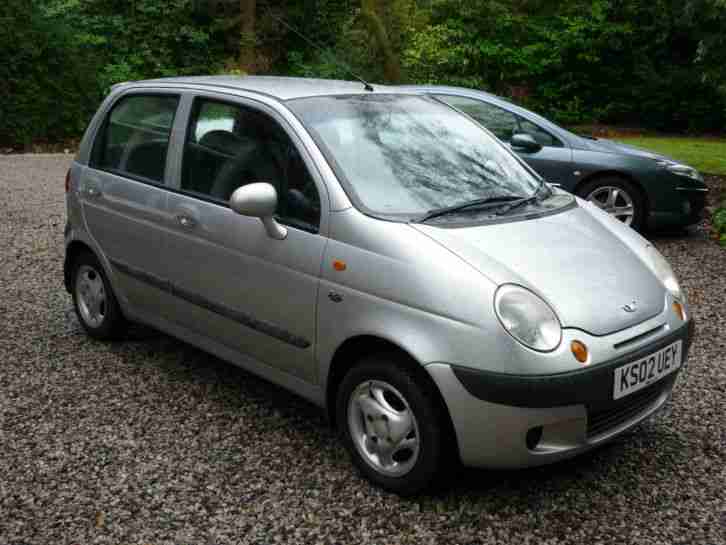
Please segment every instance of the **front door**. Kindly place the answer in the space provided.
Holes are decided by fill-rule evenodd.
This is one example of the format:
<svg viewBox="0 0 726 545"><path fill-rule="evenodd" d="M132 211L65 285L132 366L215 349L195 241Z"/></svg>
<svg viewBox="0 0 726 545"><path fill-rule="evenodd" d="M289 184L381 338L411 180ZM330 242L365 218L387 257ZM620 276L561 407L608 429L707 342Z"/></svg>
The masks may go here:
<svg viewBox="0 0 726 545"><path fill-rule="evenodd" d="M161 233L166 221L165 211L167 192L164 188L167 176L166 166L171 129L179 102L178 94L127 94L115 103L98 131L89 165L83 171L79 188L84 216L89 231L112 267L118 293L134 310L157 316L169 297L163 282L163 262L161 256Z"/></svg>
<svg viewBox="0 0 726 545"><path fill-rule="evenodd" d="M513 147L513 150L547 181L561 186L565 189L571 190L577 180L573 173L572 152L571 148L564 143L558 138L546 130L520 116L517 116L518 126L518 133L531 135L542 147L536 151L530 151Z"/></svg>
<svg viewBox="0 0 726 545"><path fill-rule="evenodd" d="M176 300L170 318L186 328L310 382L317 380L314 358L316 300L325 238L318 234L321 210L319 190L292 139L272 116L258 109L244 105L197 97L191 109L190 126L186 134L178 191L169 195L169 210L176 223L166 234L164 245L169 283ZM276 187L279 201L277 219L288 227L288 237L282 241L271 238L258 218L242 217L228 206L229 196L241 185L266 181Z"/></svg>
<svg viewBox="0 0 726 545"><path fill-rule="evenodd" d="M442 100L466 113L490 131L503 142L509 144L514 134L523 133L531 136L543 146L538 151L528 151L517 148L511 148L540 175L548 182L561 186L567 189L576 181L572 169L572 150L564 143L547 131L519 115L498 106L482 100L452 95L436 95Z"/></svg>

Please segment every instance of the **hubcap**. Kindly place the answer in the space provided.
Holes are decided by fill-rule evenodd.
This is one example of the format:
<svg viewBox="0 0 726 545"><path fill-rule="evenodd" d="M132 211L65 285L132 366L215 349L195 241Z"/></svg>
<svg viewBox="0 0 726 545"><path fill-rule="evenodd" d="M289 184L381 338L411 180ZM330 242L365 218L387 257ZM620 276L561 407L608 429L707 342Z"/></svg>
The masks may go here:
<svg viewBox="0 0 726 545"><path fill-rule="evenodd" d="M409 405L401 393L388 383L372 379L361 384L354 390L349 399L348 410L348 420L349 430L357 451L370 466L381 473L391 476L400 477L412 470L418 458L420 443L417 421Z"/></svg>
<svg viewBox="0 0 726 545"><path fill-rule="evenodd" d="M100 326L105 318L106 310L106 297L105 290L102 278L98 271L87 265L83 265L79 269L76 279L76 284L75 288L77 304L82 318L87 325L96 328Z"/></svg>
<svg viewBox="0 0 726 545"><path fill-rule="evenodd" d="M635 211L633 199L626 191L621 188L610 186L602 186L591 192L586 199L615 217L627 225L631 225L633 221Z"/></svg>

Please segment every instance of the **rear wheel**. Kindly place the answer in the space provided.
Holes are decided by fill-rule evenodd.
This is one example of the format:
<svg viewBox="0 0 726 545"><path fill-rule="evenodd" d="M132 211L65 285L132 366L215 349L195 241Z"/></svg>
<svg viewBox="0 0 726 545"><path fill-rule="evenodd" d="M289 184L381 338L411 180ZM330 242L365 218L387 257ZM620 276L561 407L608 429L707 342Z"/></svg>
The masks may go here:
<svg viewBox="0 0 726 545"><path fill-rule="evenodd" d="M76 257L73 264L72 275L72 295L76 314L82 326L89 336L102 340L118 339L126 330L127 324L122 314L115 296L98 260L93 254L86 252Z"/></svg>
<svg viewBox="0 0 726 545"><path fill-rule="evenodd" d="M401 364L395 355L383 354L366 358L350 370L344 378L338 391L336 407L336 418L345 443L358 470L372 482L388 490L403 495L415 494L436 484L446 469L447 461L445 454L444 437L446 430L445 418L430 384L416 372Z"/></svg>
<svg viewBox="0 0 726 545"><path fill-rule="evenodd" d="M578 189L577 194L582 198L588 200L620 221L639 231L644 227L646 212L645 200L640 190L632 182L616 177L603 177L588 182Z"/></svg>

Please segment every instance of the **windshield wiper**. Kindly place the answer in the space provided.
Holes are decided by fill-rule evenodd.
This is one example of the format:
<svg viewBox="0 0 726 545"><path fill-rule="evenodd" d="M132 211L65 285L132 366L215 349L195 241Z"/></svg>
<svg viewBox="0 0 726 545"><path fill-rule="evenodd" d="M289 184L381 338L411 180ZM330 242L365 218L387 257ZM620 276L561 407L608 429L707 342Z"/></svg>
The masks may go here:
<svg viewBox="0 0 726 545"><path fill-rule="evenodd" d="M479 207L491 204L494 204L490 207L493 208L504 202L515 201L519 202L522 198L521 196L513 195L507 195L503 196L499 196L477 199L460 204L431 210L419 218L414 221L417 223L423 223L431 219L473 207Z"/></svg>
<svg viewBox="0 0 726 545"><path fill-rule="evenodd" d="M502 208L496 212L497 215L501 215L509 213L513 210L532 203L537 202L540 198L540 193L542 189L546 187L546 183L542 179L539 185L535 191L530 197L522 198L514 202L510 205Z"/></svg>

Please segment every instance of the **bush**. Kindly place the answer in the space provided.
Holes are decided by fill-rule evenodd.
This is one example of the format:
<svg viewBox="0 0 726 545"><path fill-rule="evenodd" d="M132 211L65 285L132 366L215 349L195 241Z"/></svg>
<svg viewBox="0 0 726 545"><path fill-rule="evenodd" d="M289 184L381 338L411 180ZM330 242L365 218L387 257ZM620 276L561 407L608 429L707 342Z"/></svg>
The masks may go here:
<svg viewBox="0 0 726 545"><path fill-rule="evenodd" d="M0 65L0 81L4 82L0 88L0 146L29 146L31 142L37 140L59 141L80 134L98 103L99 91L94 81L95 61L84 51L75 45L71 34L66 27L46 18L36 3L25 0L7 0L0 5L0 50L6 52L4 60Z"/></svg>
<svg viewBox="0 0 726 545"><path fill-rule="evenodd" d="M722 246L726 246L726 200L724 200L720 208L715 211L712 220L712 224L715 234L715 238Z"/></svg>

